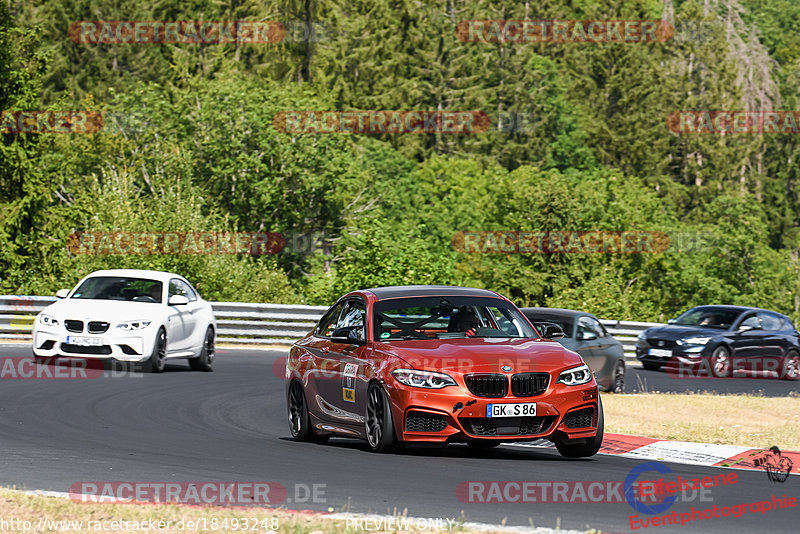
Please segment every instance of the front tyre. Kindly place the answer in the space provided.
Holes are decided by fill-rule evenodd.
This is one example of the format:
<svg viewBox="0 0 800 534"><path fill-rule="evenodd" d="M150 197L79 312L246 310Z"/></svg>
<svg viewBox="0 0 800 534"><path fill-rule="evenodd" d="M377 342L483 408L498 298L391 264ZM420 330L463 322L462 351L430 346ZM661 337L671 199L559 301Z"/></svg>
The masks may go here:
<svg viewBox="0 0 800 534"><path fill-rule="evenodd" d="M213 328L209 325L204 340L203 347L199 357L189 359L190 368L194 371L211 372L213 371L213 363L215 356L215 349L214 332Z"/></svg>
<svg viewBox="0 0 800 534"><path fill-rule="evenodd" d="M369 387L365 422L367 439L370 448L373 452L382 453L391 452L396 446L396 442L391 409L388 397L383 388L376 382L372 382Z"/></svg>
<svg viewBox="0 0 800 534"><path fill-rule="evenodd" d="M710 358L711 370L714 376L718 378L723 378L731 376L731 360L729 352L723 345L714 350Z"/></svg>
<svg viewBox="0 0 800 534"><path fill-rule="evenodd" d="M599 450L602 444L604 432L604 417L602 404L602 400L598 396L598 410L599 410L596 436L587 440L587 442L582 444L572 444L561 442L555 443L557 449L561 456L568 458L578 458L594 456Z"/></svg>
<svg viewBox="0 0 800 534"><path fill-rule="evenodd" d="M660 369L661 365L657 363L655 363L641 362L643 367L643 369L651 371L656 371Z"/></svg>
<svg viewBox="0 0 800 534"><path fill-rule="evenodd" d="M157 333L152 355L147 362L147 366L151 373L162 373L165 368L165 363L167 347L167 339L165 330L162 326Z"/></svg>

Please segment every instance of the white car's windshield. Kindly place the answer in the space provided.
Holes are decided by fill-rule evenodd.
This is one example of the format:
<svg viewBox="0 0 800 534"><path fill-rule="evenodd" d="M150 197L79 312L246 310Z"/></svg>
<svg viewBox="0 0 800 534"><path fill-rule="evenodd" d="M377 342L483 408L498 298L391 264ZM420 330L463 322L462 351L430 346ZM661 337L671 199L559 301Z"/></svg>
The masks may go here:
<svg viewBox="0 0 800 534"><path fill-rule="evenodd" d="M98 276L86 279L73 294L70 298L127 301L153 303L161 303L163 284L159 281L146 279L123 277Z"/></svg>

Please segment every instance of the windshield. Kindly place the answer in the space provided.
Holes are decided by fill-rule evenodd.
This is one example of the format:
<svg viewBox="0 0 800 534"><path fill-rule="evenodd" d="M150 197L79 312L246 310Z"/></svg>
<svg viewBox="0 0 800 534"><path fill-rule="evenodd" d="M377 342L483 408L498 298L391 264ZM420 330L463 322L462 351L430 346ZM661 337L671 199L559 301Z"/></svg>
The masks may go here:
<svg viewBox="0 0 800 534"><path fill-rule="evenodd" d="M162 303L162 283L154 280L136 278L99 276L86 279L78 288L70 298L143 302L150 303Z"/></svg>
<svg viewBox="0 0 800 534"><path fill-rule="evenodd" d="M517 309L504 300L492 298L470 297L418 297L412 298L392 299L375 303L374 311L375 338L382 341L420 339L436 339L485 337L540 338Z"/></svg>
<svg viewBox="0 0 800 534"><path fill-rule="evenodd" d="M536 326L539 327L538 323L554 323L560 327L567 337L571 337L572 335L574 323L573 317L556 315L542 315L526 313L526 317Z"/></svg>
<svg viewBox="0 0 800 534"><path fill-rule="evenodd" d="M688 326L699 326L726 329L730 328L742 311L740 310L726 308L708 307L699 307L691 309L678 317L673 324Z"/></svg>

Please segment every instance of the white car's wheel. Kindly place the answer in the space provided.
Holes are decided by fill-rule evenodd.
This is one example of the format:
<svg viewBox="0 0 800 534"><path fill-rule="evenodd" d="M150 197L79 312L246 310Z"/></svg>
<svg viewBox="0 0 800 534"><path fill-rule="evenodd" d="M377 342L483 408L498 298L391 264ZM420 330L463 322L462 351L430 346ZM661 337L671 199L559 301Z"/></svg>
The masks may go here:
<svg viewBox="0 0 800 534"><path fill-rule="evenodd" d="M151 373L162 373L165 368L165 363L167 348L167 339L166 332L162 326L157 334L152 355L147 362L149 369Z"/></svg>
<svg viewBox="0 0 800 534"><path fill-rule="evenodd" d="M190 368L194 371L198 371L209 372L213 371L213 362L215 357L214 332L213 328L210 325L207 329L200 355L199 357L189 359Z"/></svg>

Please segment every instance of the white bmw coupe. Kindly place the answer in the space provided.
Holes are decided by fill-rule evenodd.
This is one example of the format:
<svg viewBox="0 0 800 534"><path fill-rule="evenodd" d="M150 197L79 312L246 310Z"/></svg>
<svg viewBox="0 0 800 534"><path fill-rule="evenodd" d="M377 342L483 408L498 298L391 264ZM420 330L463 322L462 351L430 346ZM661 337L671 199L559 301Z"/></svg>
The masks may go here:
<svg viewBox="0 0 800 534"><path fill-rule="evenodd" d="M80 281L73 290L63 289L57 292L58 301L46 307L35 319L33 331L33 353L38 363L47 363L58 357L113 359L125 362L143 362L154 374L164 371L165 360L187 358L192 369L199 371L213 371L216 323L210 303L202 299L186 279L173 273L143 270L101 270L90 274Z"/></svg>

